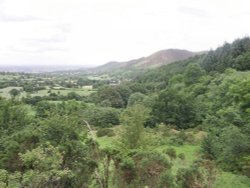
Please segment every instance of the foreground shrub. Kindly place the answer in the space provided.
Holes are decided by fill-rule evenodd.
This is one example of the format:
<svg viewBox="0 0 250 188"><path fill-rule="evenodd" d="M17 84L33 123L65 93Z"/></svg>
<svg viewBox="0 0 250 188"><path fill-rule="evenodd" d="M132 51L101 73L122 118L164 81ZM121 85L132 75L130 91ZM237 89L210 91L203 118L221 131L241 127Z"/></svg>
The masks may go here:
<svg viewBox="0 0 250 188"><path fill-rule="evenodd" d="M97 137L101 137L106 136L110 137L115 136L115 134L113 130L108 128L100 128L102 129L98 129L97 134L96 132Z"/></svg>

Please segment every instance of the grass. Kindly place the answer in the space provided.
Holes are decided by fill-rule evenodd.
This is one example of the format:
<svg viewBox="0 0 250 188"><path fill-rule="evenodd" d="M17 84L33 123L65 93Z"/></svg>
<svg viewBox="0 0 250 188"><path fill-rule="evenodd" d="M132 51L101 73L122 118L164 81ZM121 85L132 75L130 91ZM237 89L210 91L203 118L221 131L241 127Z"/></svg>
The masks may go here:
<svg viewBox="0 0 250 188"><path fill-rule="evenodd" d="M178 146L169 145L167 144L162 144L164 145L157 146L153 146L151 149L158 152L163 153L168 148L174 148L176 151L177 156L182 152L185 156L185 160L182 160L177 157L177 158L171 161L173 165L172 168L172 172L175 176L179 168L187 168L191 166L195 160L199 159L200 157L199 152L200 148L199 144L196 145L186 144ZM249 178L245 176L236 175L228 172L223 172L223 171L218 174L218 175L215 183L213 187L214 188L249 188L250 186L250 178ZM96 137L96 139L102 149L114 146L114 144L117 140L121 126L117 126L113 128L116 133L118 133L116 136L112 137L106 137L108 136L100 137Z"/></svg>
<svg viewBox="0 0 250 188"><path fill-rule="evenodd" d="M8 99L12 97L11 96L9 92L13 89L15 89L20 90L24 88L21 87L5 87L7 88L0 89L0 96ZM26 93L25 92L21 92L21 94L17 97L22 97L26 96Z"/></svg>
<svg viewBox="0 0 250 188"><path fill-rule="evenodd" d="M115 139L116 141L115 137L109 137L105 136L103 137L96 137L96 139L99 144L101 149L107 148L114 145Z"/></svg>
<svg viewBox="0 0 250 188"><path fill-rule="evenodd" d="M51 92L54 93L65 96L69 94L67 93L74 92L81 96L88 96L92 93L96 92L97 91L93 90L91 86L87 86L82 88L62 89L51 89ZM11 98L11 95L9 94L10 90L15 89L17 89L20 90L24 88L20 87L5 87L7 88L0 89L0 96L8 99ZM41 96L41 97L50 95L49 94L48 92L49 90L50 89L46 89L44 90L40 90L34 93L31 93L31 95L32 97L37 96ZM26 97L27 93L23 91L23 92L20 93L20 95L18 95L19 98Z"/></svg>
<svg viewBox="0 0 250 188"><path fill-rule="evenodd" d="M92 93L96 91L91 89L87 87L86 88L78 89L79 88L67 89L51 89L51 93L54 93L65 96L69 93L72 92L74 92L81 96L88 96ZM38 92L30 94L33 96L47 96L49 95L48 91L50 90L47 89L45 90L39 90Z"/></svg>
<svg viewBox="0 0 250 188"><path fill-rule="evenodd" d="M215 184L214 188L249 188L250 186L250 178L249 178L245 176L241 176L237 175L227 172L222 172L217 179L215 183Z"/></svg>
<svg viewBox="0 0 250 188"><path fill-rule="evenodd" d="M149 146L149 149L152 150L157 151L161 153L164 153L165 150L170 147L175 149L176 151L177 156L181 153L184 153L185 157L185 160L182 160L177 157L174 161L173 159L172 163L173 165L172 170L175 175L177 171L180 168L188 168L195 160L199 158L199 154L200 146L198 145L194 145L186 144L178 146L176 146L164 144L165 145L155 146ZM106 137L108 136L100 137L96 137L96 139L102 149L105 148L113 146L116 141L119 134L120 128L122 126L118 126L113 128L116 133L116 136L114 137Z"/></svg>
<svg viewBox="0 0 250 188"><path fill-rule="evenodd" d="M107 80L111 79L110 76L105 74L106 75L89 75L88 78L90 80Z"/></svg>
<svg viewBox="0 0 250 188"><path fill-rule="evenodd" d="M168 148L174 148L176 152L177 156L179 155L177 154L183 153L185 156L185 160L182 160L177 157L176 159L172 161L173 164L172 171L175 175L177 173L178 169L183 168L188 168L195 160L199 158L199 154L200 146L196 145L193 145L186 144L178 146L167 145L163 145L155 148L154 150L158 151L162 153Z"/></svg>

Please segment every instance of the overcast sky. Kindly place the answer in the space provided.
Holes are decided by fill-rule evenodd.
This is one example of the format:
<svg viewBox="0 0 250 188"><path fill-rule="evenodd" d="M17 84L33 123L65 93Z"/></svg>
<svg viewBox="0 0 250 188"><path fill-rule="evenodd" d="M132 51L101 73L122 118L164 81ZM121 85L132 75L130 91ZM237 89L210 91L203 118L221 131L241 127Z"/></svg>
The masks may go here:
<svg viewBox="0 0 250 188"><path fill-rule="evenodd" d="M73 65L99 65L113 60L124 61L149 55L154 52L164 49L173 48L185 49L195 51L214 49L226 41L231 42L236 38L238 38L250 35L250 0L0 0L0 65Z"/></svg>

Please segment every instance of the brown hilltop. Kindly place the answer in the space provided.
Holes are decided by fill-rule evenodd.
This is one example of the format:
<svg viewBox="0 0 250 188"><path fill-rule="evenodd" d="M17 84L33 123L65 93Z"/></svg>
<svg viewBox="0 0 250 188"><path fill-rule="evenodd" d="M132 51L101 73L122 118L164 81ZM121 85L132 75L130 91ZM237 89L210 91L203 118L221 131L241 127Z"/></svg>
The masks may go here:
<svg viewBox="0 0 250 188"><path fill-rule="evenodd" d="M120 69L142 69L149 69L161 66L167 64L186 59L203 53L204 52L192 52L187 50L173 49L169 49L165 50L162 50L154 53L149 56L124 62L119 62L113 61L100 66L93 69L92 71L97 72L107 72L114 71Z"/></svg>

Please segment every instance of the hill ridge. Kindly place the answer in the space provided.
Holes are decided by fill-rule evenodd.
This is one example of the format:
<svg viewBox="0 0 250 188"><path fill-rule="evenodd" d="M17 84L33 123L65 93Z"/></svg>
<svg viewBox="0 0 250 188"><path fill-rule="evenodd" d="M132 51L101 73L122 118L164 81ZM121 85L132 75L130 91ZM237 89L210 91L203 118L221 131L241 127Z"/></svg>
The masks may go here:
<svg viewBox="0 0 250 188"><path fill-rule="evenodd" d="M127 61L120 61L122 62L116 61L111 61L103 65L101 65L90 70L93 72L100 73L101 73L114 71L122 69L126 70L131 69L135 69L142 70L155 68L160 66L172 63L178 61L190 58L191 57L205 53L207 53L205 51L201 52L194 52L183 49L177 49L171 48L169 49L165 49L155 52L148 56L138 58Z"/></svg>

